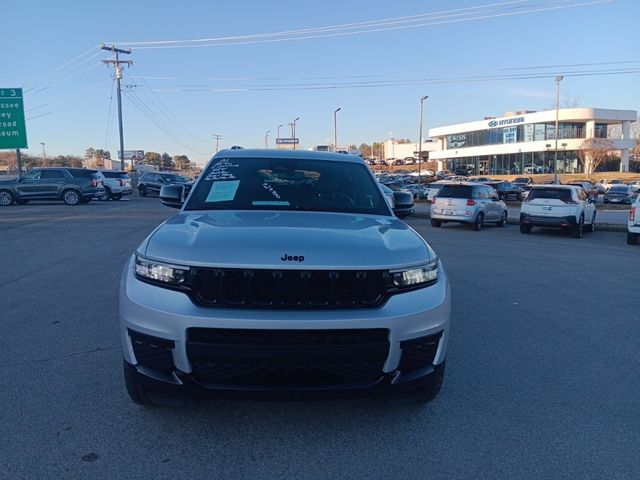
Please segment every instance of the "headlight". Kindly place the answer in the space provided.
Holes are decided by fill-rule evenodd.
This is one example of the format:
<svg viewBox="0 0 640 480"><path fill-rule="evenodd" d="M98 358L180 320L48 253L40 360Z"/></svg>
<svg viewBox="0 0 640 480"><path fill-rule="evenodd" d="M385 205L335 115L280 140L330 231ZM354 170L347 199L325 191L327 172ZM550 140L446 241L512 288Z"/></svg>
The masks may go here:
<svg viewBox="0 0 640 480"><path fill-rule="evenodd" d="M188 288L191 278L190 272L190 267L173 265L144 259L136 255L135 262L135 276L141 280L153 283L181 289Z"/></svg>
<svg viewBox="0 0 640 480"><path fill-rule="evenodd" d="M437 282L438 270L438 261L437 260L425 265L402 270L389 271L394 288L407 289L419 288L427 286Z"/></svg>

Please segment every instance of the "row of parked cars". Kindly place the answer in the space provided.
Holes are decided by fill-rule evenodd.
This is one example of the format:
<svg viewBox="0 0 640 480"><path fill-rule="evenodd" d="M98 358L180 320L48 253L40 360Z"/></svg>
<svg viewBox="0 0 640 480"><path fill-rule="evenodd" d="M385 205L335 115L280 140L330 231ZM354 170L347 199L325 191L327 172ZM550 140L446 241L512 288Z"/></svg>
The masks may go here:
<svg viewBox="0 0 640 480"><path fill-rule="evenodd" d="M544 184L533 186L522 202L519 217L519 226L521 234L529 234L534 227L560 229L571 233L576 238L582 238L584 232L594 232L597 214L596 197L590 195L579 185ZM430 211L431 225L437 228L441 227L444 223L453 222L473 225L473 230L481 230L485 223L494 223L501 227L506 226L508 214L506 205L496 190L488 184L469 182L448 182L440 185L432 199ZM632 201L627 224L627 244L636 245L640 239L640 196L636 195Z"/></svg>
<svg viewBox="0 0 640 480"><path fill-rule="evenodd" d="M112 200L117 201L133 193L132 180L128 173L120 171L62 167L35 168L17 179L0 181L0 206L10 206L14 204L26 204L30 201L43 200L60 200L69 205L76 205L89 202L93 200ZM165 172L147 172L138 178L137 188L140 195L159 194L162 186L172 184L182 184L190 186L192 182L185 177Z"/></svg>

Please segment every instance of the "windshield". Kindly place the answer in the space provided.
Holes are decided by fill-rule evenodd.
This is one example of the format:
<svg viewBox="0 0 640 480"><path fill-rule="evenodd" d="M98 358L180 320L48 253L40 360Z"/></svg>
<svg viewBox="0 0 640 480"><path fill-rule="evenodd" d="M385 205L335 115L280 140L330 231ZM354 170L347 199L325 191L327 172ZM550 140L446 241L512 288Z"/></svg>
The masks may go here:
<svg viewBox="0 0 640 480"><path fill-rule="evenodd" d="M186 205L185 210L231 209L236 210L299 210L391 215L389 208L376 182L364 164L338 161L270 158L218 158L211 162L202 175Z"/></svg>
<svg viewBox="0 0 640 480"><path fill-rule="evenodd" d="M629 187L621 185L617 186L614 186L610 187L608 191L611 192L625 193L627 192Z"/></svg>
<svg viewBox="0 0 640 480"><path fill-rule="evenodd" d="M450 184L443 186L438 194L438 198L472 198L472 193L473 187L466 185Z"/></svg>
<svg viewBox="0 0 640 480"><path fill-rule="evenodd" d="M546 199L571 200L571 192L569 189L547 188L535 188L531 190L528 196L529 201L537 198Z"/></svg>

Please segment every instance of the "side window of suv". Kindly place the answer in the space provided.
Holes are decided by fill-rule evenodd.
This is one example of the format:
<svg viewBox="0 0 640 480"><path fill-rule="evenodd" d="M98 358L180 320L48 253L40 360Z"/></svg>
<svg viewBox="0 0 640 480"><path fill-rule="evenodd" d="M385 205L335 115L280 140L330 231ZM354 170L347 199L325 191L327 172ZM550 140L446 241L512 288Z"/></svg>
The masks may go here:
<svg viewBox="0 0 640 480"><path fill-rule="evenodd" d="M65 176L63 172L59 170L43 170L40 179L60 179L65 178Z"/></svg>
<svg viewBox="0 0 640 480"><path fill-rule="evenodd" d="M23 179L28 180L36 180L40 179L40 178L42 171L38 170L39 171L33 171L28 173L22 177Z"/></svg>

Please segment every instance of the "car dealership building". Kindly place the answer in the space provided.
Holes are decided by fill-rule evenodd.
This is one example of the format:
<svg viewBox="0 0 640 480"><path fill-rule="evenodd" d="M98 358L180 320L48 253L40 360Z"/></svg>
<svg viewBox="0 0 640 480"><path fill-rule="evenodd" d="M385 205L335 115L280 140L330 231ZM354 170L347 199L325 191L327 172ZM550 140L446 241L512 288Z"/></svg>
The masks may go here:
<svg viewBox="0 0 640 480"><path fill-rule="evenodd" d="M558 110L557 166L554 161L556 150L556 136L555 132L556 110L511 112L500 118L487 117L483 120L429 129L429 135L438 145L438 149L430 152L429 159L441 162L442 168L459 173L494 175L500 174L557 173L579 173L584 168L579 160L586 139L608 139L603 142L611 150L619 152L621 171L629 171L629 150L635 146L635 139L630 136L630 124L637 120L637 112L632 110L620 110L593 108L564 108ZM612 138L612 127L617 131L616 138Z"/></svg>

